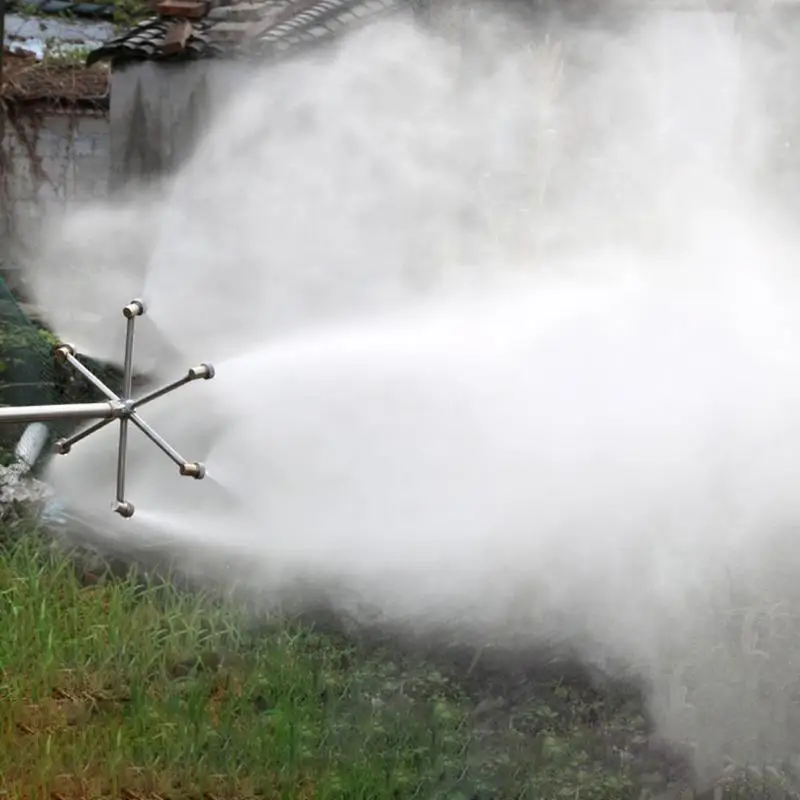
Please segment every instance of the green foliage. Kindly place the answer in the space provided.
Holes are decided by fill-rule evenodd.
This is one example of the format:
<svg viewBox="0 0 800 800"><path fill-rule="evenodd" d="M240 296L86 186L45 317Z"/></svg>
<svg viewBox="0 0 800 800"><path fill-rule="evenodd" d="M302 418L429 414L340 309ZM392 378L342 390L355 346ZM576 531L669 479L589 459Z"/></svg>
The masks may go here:
<svg viewBox="0 0 800 800"><path fill-rule="evenodd" d="M97 4L112 8L111 20L117 29L123 30L133 26L140 21L152 15L152 8L147 0L96 0ZM45 56L60 62L67 62L81 64L85 62L85 57L88 53L89 48L72 48L66 51L57 40L51 40L46 43L46 51ZM36 5L28 2L23 2L16 5L15 13L21 16L29 18L39 18L43 16ZM67 20L74 19L75 15L68 11L55 14L49 14L45 16Z"/></svg>
<svg viewBox="0 0 800 800"><path fill-rule="evenodd" d="M362 676L372 674L373 664L347 668L348 653L309 631L287 625L258 640L248 639L237 609L174 591L169 585L141 587L131 580L82 586L65 560L43 553L33 537L7 546L0 568L0 608L2 681L0 685L0 782L7 797L69 795L79 777L92 781L98 795L119 796L120 790L177 793L184 787L228 794L261 792L268 797L382 798L430 792L455 775L460 759L458 729L464 715L456 708L438 715L432 703L411 726L362 690Z"/></svg>
<svg viewBox="0 0 800 800"><path fill-rule="evenodd" d="M0 324L0 404L26 404L34 402L55 402L59 399L71 402L91 401L97 398L96 389L66 366L62 368L53 358L53 351L61 342L51 331L27 322ZM120 385L119 370L82 355L84 363L110 385Z"/></svg>
<svg viewBox="0 0 800 800"><path fill-rule="evenodd" d="M145 0L114 0L114 14L113 19L115 26L119 29L124 30L133 26L137 23L153 14L150 4Z"/></svg>
<svg viewBox="0 0 800 800"><path fill-rule="evenodd" d="M0 282L0 406L12 406L84 402L91 402L101 399L99 391L67 365L58 364L53 357L54 348L61 342L51 331L28 320L11 298L2 303L3 286ZM81 360L111 388L121 388L121 373L115 368L82 356ZM24 426L18 425L3 425L0 429L0 465L8 463L10 453ZM75 427L73 423L50 424L52 437L65 435Z"/></svg>
<svg viewBox="0 0 800 800"><path fill-rule="evenodd" d="M25 321L19 321L0 320L0 405L36 404L54 402L57 390L56 374L51 355L55 341L53 335ZM8 431L12 436L16 431Z"/></svg>
<svg viewBox="0 0 800 800"><path fill-rule="evenodd" d="M30 324L7 324L0 327L0 375L7 371L11 368L25 363L32 352L39 355L52 349L59 341L48 331Z"/></svg>

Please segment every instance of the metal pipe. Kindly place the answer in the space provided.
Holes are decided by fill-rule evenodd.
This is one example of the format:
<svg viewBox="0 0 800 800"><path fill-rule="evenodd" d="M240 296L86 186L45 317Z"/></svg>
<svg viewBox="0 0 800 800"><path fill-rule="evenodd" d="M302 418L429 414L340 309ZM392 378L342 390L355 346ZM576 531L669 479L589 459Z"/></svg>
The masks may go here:
<svg viewBox="0 0 800 800"><path fill-rule="evenodd" d="M0 423L21 423L72 420L112 419L119 416L119 409L116 404L109 402L96 402L98 403L64 404L11 407L0 407Z"/></svg>
<svg viewBox="0 0 800 800"><path fill-rule="evenodd" d="M104 419L87 427L73 435L56 441L53 448L56 453L64 455L69 453L73 445L79 442L113 422L113 419Z"/></svg>
<svg viewBox="0 0 800 800"><path fill-rule="evenodd" d="M171 383L161 387L151 392L132 402L131 408L135 409L153 401L176 389L196 380L208 380L213 378L215 374L213 365L204 363L190 369L185 376Z"/></svg>
<svg viewBox="0 0 800 800"><path fill-rule="evenodd" d="M123 385L122 394L125 399L130 399L132 388L132 366L134 342L134 329L135 315L126 315L127 320L123 370Z"/></svg>
<svg viewBox="0 0 800 800"><path fill-rule="evenodd" d="M123 309L123 316L127 319L125 346L123 364L123 383L122 394L124 399L120 421L118 448L116 487L116 501L113 505L113 510L125 519L132 516L134 512L134 506L124 499L126 476L127 448L129 426L128 422L133 409L131 401L133 370L134 332L135 318L143 314L145 310L144 302L135 299Z"/></svg>
<svg viewBox="0 0 800 800"><path fill-rule="evenodd" d="M125 500L124 495L126 472L127 440L128 436L128 419L124 417L120 419L116 485L116 498L117 504L124 504Z"/></svg>
<svg viewBox="0 0 800 800"><path fill-rule="evenodd" d="M135 409L147 404L190 382L195 379L191 375L187 375L182 378L153 391L132 402L131 407Z"/></svg>
<svg viewBox="0 0 800 800"><path fill-rule="evenodd" d="M178 466L181 467L188 462L173 448L153 429L135 413L132 413L129 418L136 426Z"/></svg>
<svg viewBox="0 0 800 800"><path fill-rule="evenodd" d="M69 364L108 398L109 400L116 401L120 400L119 396L112 391L101 379L96 376L70 353L66 351L62 351L61 355Z"/></svg>

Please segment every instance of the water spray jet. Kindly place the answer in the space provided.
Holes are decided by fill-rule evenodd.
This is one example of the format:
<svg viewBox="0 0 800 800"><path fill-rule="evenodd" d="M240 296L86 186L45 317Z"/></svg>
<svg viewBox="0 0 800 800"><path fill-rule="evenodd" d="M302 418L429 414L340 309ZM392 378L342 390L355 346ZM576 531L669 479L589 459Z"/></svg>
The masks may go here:
<svg viewBox="0 0 800 800"><path fill-rule="evenodd" d="M136 507L125 498L125 486L129 422L133 424L179 467L179 475L199 480L205 478L206 468L202 463L188 461L138 415L139 408L195 380L208 380L214 377L215 371L212 365L204 363L190 368L182 378L137 398L132 397L135 320L146 312L143 300L135 299L122 309L127 322L123 367L122 396L117 394L79 360L74 347L64 343L55 348L54 357L60 362L69 365L105 396L107 400L91 403L14 406L0 408L0 423L37 423L66 420L98 420L68 437L60 439L54 444L54 453L67 455L74 445L118 420L120 425L119 432L116 479L116 495L111 509L125 519L133 516Z"/></svg>

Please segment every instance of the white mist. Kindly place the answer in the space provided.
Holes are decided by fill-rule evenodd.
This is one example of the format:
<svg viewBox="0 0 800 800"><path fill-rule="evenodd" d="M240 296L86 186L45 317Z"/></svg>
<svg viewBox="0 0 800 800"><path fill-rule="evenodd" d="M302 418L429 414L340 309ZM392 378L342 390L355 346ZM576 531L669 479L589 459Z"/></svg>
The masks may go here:
<svg viewBox="0 0 800 800"><path fill-rule="evenodd" d="M328 592L339 609L368 608L412 629L447 625L478 640L574 644L589 662L625 665L651 686L650 705L662 735L694 748L698 768L714 769L725 754L742 760L781 759L793 752L799 722L789 702L799 688L800 644L792 628L800 610L798 526L800 463L797 249L759 172L772 124L757 106L752 85L766 57L709 13L689 20L654 14L621 38L575 29L560 32L592 65L564 81L559 48L541 43L507 51L482 27L482 60L473 61L454 44L402 25L384 25L353 36L331 59L284 65L255 79L219 115L194 159L160 196L77 212L66 220L32 278L64 336L99 355L118 356L108 329L71 322L56 302L105 315L141 293L150 305L138 356L160 378L200 360L214 359L218 377L153 404L144 416L181 451L208 464L208 481L186 481L140 436L132 442L128 491L138 513L131 521L104 519L102 535L143 544L169 543L195 566L213 573L224 559L246 566L245 580L275 603L300 580ZM54 463L48 478L76 510L96 513L110 497L114 436L106 430ZM88 256L115 264L111 274L86 270Z"/></svg>

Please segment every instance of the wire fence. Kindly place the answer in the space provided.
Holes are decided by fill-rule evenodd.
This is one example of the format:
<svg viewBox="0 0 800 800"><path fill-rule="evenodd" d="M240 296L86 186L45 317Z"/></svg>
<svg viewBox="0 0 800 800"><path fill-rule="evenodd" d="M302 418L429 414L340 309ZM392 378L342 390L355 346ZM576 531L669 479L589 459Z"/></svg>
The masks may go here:
<svg viewBox="0 0 800 800"><path fill-rule="evenodd" d="M0 406L11 406L90 402L103 399L92 385L68 367L57 362L53 355L58 340L52 333L29 317L4 281L0 277ZM11 453L25 426L14 424L2 424L0 428L0 464L9 463ZM82 361L113 389L119 389L121 381L118 370L82 355ZM51 439L66 435L76 427L74 422L47 423Z"/></svg>

